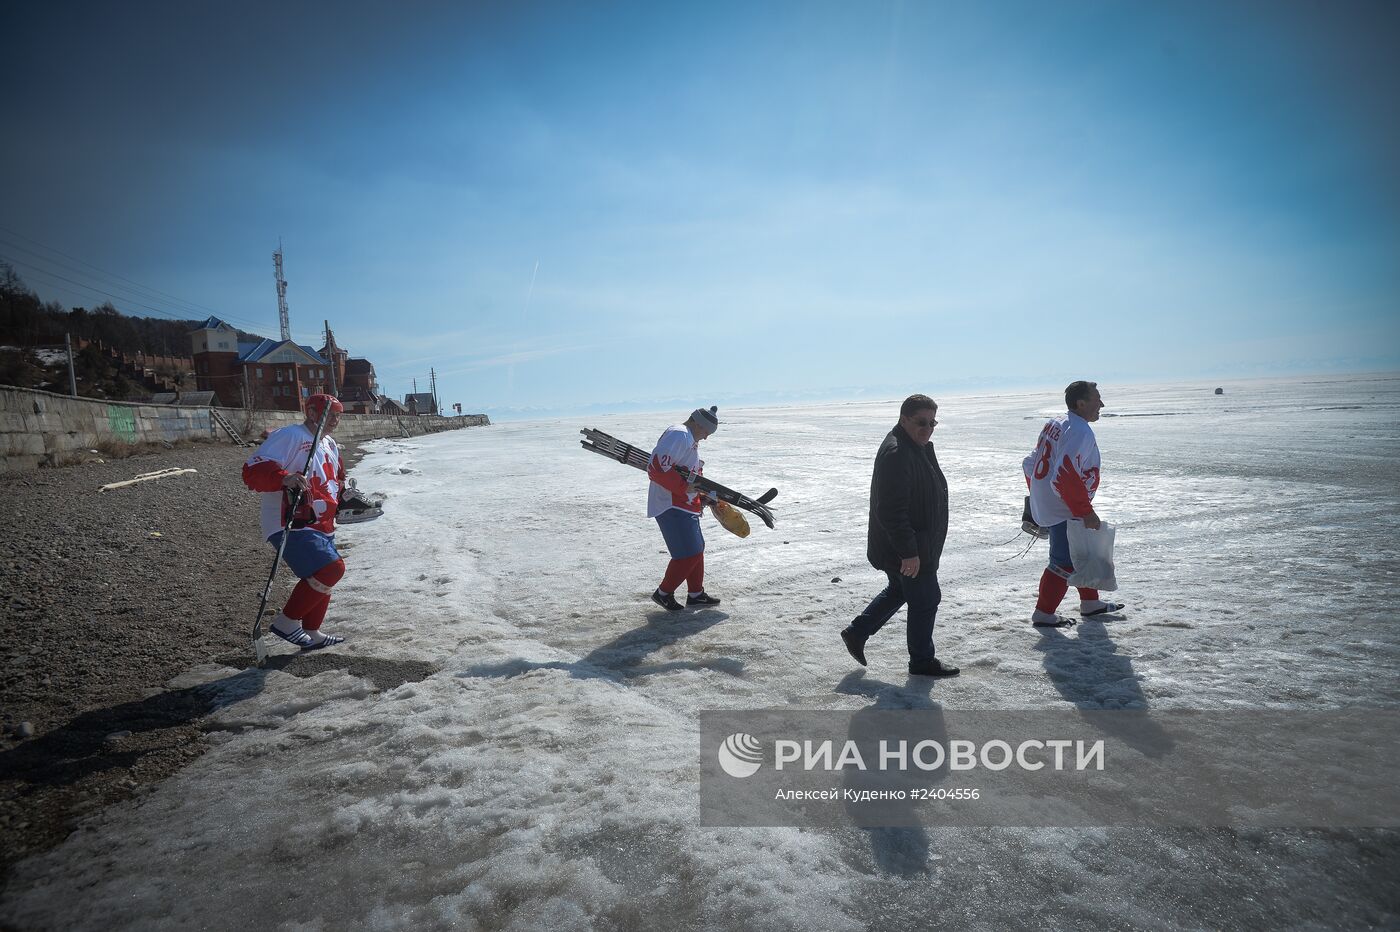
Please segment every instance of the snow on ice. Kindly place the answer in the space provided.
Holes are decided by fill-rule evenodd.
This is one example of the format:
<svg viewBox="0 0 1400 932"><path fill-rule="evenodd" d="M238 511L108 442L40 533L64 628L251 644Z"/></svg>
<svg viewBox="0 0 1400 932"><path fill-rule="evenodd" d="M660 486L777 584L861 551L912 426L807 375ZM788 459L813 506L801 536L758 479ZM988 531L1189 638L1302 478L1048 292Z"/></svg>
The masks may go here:
<svg viewBox="0 0 1400 932"><path fill-rule="evenodd" d="M697 825L697 714L701 709L1024 708L1313 708L1400 704L1396 626L1400 379L1378 378L1232 383L1221 397L1210 386L1102 387L1107 408L1096 428L1105 463L1097 511L1118 527L1118 574L1127 617L1043 634L1027 624L1046 545L1014 560L1023 489L1019 465L1045 417L1061 408L1055 392L941 398L935 442L951 487L952 523L940 574L945 594L935 635L939 653L965 672L950 682L907 678L899 619L868 644L869 670L854 667L836 634L882 585L864 559L867 494L873 450L895 419L898 401L721 411L722 428L701 448L708 476L752 494L776 484L778 528L734 539L707 518L707 589L725 599L720 611L669 615L646 600L666 561L659 533L645 517L645 476L579 448L578 428L592 425L644 447L687 412L519 423L378 443L353 473L362 488L389 493L384 518L340 531L349 567L326 628L349 637L315 676L213 667L192 671L174 685L204 684L218 696L208 754L146 796L99 814L56 850L18 865L0 910L0 923L20 928L517 929L824 929L1057 926L1095 928L1334 927L1396 923L1398 843L1394 832L1065 829L711 829Z"/></svg>

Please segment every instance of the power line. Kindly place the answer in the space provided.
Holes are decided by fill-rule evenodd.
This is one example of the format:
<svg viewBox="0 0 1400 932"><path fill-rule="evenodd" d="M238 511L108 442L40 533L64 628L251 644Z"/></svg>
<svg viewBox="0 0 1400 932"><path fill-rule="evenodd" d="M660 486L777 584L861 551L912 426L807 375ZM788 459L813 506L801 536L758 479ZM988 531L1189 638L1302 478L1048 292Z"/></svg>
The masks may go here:
<svg viewBox="0 0 1400 932"><path fill-rule="evenodd" d="M32 270L28 274L69 283L99 296L115 300L147 310L160 317L183 322L191 318L159 308L126 294L116 293L83 281L72 278L4 253L0 253L0 260ZM225 318L234 322L262 329L262 324L237 318ZM62 286L49 286L63 289L82 298L82 296ZM304 339L308 339L308 334L299 334Z"/></svg>
<svg viewBox="0 0 1400 932"><path fill-rule="evenodd" d="M0 237L0 244L11 249L17 249L44 262L56 265L64 270L79 275L89 275L84 270L73 265L50 257ZM144 298L148 298L159 301L164 297L169 297L158 291L133 282L132 284L137 290L137 294ZM196 318L201 312L194 310L196 306L190 305L182 307L183 303L175 299L168 301L161 301L183 309L193 311ZM99 271L100 274L110 278L120 279L122 277ZM111 287L125 290L121 285L112 285ZM81 265L87 265L79 260L75 260Z"/></svg>
<svg viewBox="0 0 1400 932"><path fill-rule="evenodd" d="M126 296L113 293L86 283L75 280L16 258L0 253L0 258L13 265L18 265L32 270L31 274L37 274L41 276L60 280L109 298L114 298L118 300L145 308L160 316L172 319L185 319L172 313L141 302Z"/></svg>
<svg viewBox="0 0 1400 932"><path fill-rule="evenodd" d="M62 284L51 283L46 286L54 291L68 295L73 298L78 302L88 302L90 298L78 291Z"/></svg>
<svg viewBox="0 0 1400 932"><path fill-rule="evenodd" d="M266 321L256 321L227 314L140 283L101 268L1 225L0 230L94 271L103 276L124 282L136 289L141 298L162 299L182 308L194 318L211 315L230 322L259 330L266 329ZM94 291L100 294L137 305L174 319L189 319L158 309L129 294L117 294L84 282L62 276L48 269L18 260L9 259L14 262ZM87 275L83 271L0 237L0 243L79 275ZM111 287L126 291L122 286L112 285Z"/></svg>
<svg viewBox="0 0 1400 932"><path fill-rule="evenodd" d="M185 300L151 287L143 285L125 277L103 269L11 229L0 225L0 230L43 249L78 263L83 266L106 276L120 280L179 304L194 308L201 309L209 314L219 315L219 312L190 301Z"/></svg>

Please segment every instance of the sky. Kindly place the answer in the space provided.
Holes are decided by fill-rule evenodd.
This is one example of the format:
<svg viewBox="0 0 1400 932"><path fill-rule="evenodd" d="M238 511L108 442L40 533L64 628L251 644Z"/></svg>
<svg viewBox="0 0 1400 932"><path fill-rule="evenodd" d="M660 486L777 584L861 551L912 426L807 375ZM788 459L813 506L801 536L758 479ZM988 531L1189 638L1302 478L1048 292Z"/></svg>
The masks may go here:
<svg viewBox="0 0 1400 932"><path fill-rule="evenodd" d="M0 154L0 257L46 300L186 319L216 314L249 331L278 335L272 252L282 243L294 338L320 347L324 320L351 354L372 360L385 393L400 396L436 373L440 401L504 418L576 411L872 397L1097 380L1105 383L1400 369L1400 7L1386 3L534 3L8 4L1 13L7 142Z"/></svg>

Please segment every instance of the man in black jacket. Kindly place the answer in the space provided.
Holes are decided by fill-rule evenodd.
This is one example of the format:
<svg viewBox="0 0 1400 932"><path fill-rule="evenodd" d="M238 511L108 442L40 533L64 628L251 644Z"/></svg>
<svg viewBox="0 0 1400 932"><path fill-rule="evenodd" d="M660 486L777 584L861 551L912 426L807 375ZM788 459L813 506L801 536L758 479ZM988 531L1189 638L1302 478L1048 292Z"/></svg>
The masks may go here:
<svg viewBox="0 0 1400 932"><path fill-rule="evenodd" d="M914 394L902 403L899 422L888 434L877 451L871 484L867 555L872 566L888 575L888 585L841 634L850 655L864 667L864 645L899 609L907 603L907 636L910 675L955 676L960 671L937 660L932 636L937 608L942 597L936 574L948 527L948 487L930 440L936 422L936 403L926 395Z"/></svg>

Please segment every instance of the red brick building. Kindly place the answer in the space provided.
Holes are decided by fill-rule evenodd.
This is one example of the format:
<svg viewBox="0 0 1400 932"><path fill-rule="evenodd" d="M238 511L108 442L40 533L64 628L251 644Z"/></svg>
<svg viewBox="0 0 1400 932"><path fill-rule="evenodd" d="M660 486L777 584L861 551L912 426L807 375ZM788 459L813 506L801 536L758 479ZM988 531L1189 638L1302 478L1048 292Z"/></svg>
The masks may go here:
<svg viewBox="0 0 1400 932"><path fill-rule="evenodd" d="M346 410L356 413L379 413L379 388L373 365L369 360L361 358L349 358L345 364L342 384L341 397L346 406Z"/></svg>
<svg viewBox="0 0 1400 932"><path fill-rule="evenodd" d="M339 389L346 385L346 372L349 353L337 345L333 332L327 327L327 334L328 339L326 345L321 348L318 354L322 359L329 361L334 371L333 385L337 388L338 396L344 400L344 396L339 394Z"/></svg>
<svg viewBox="0 0 1400 932"><path fill-rule="evenodd" d="M304 398L310 394L331 391L330 362L310 348L290 341L263 340L257 343L238 343L236 329L216 317L209 317L191 336L197 386L200 390L213 391L222 406L301 411Z"/></svg>

